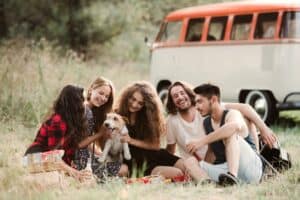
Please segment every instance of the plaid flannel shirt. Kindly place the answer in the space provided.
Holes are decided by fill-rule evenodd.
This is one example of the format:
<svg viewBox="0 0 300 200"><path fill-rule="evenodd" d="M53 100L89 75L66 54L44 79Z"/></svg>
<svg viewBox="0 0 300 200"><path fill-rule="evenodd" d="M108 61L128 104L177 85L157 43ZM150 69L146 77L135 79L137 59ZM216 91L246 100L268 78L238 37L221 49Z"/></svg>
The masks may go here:
<svg viewBox="0 0 300 200"><path fill-rule="evenodd" d="M31 153L42 152L58 149L63 149L65 152L63 156L63 160L69 165L71 166L71 163L74 157L74 155L75 149L70 146L69 138L66 137L67 125L63 120L59 114L53 114L50 119L48 119L45 123L44 122L40 128L34 141L27 150L25 154Z"/></svg>

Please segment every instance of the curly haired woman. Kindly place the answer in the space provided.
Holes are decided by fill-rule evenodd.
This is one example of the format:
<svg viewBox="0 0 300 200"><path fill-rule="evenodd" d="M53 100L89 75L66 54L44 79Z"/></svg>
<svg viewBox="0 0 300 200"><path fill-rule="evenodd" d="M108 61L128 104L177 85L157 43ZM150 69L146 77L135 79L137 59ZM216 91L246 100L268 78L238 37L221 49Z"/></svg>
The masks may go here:
<svg viewBox="0 0 300 200"><path fill-rule="evenodd" d="M128 118L127 128L129 133L123 136L123 141L128 142L132 156L131 161L125 161L129 168L131 175L135 169L139 176L159 174L167 178L172 178L178 176L182 176L184 168L182 159L170 153L164 149L160 149L160 142L161 136L165 131L165 122L163 116L162 107L158 96L155 90L150 83L143 81L132 84L125 88L123 92L121 93L116 110L119 114Z"/></svg>

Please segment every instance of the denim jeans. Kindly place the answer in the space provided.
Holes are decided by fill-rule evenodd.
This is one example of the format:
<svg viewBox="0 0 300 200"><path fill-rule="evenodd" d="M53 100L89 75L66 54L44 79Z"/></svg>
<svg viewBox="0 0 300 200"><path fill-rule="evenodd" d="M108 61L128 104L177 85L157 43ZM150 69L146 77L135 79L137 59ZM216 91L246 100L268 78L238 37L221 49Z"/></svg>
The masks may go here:
<svg viewBox="0 0 300 200"><path fill-rule="evenodd" d="M239 137L240 155L239 161L238 178L241 182L248 183L259 183L261 179L263 171L262 162L260 157L259 156L250 146L243 138ZM211 179L217 182L218 182L218 178L220 174L229 172L228 171L228 167L227 162L220 164L215 165L213 164L208 163L204 161L200 161L199 163L200 167L204 170Z"/></svg>

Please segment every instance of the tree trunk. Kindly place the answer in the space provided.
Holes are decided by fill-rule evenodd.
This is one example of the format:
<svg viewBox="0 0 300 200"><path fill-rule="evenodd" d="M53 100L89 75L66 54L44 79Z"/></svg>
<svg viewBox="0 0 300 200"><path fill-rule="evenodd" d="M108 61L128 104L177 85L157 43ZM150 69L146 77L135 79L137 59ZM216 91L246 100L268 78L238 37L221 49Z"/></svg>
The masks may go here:
<svg viewBox="0 0 300 200"><path fill-rule="evenodd" d="M5 15L5 11L4 2L6 0L0 0L0 39L6 36L7 36L7 31L8 33L7 27Z"/></svg>
<svg viewBox="0 0 300 200"><path fill-rule="evenodd" d="M68 24L68 29L69 41L70 47L78 52L84 53L82 47L85 47L87 44L86 38L82 35L84 25L83 25L81 20L78 20L78 17L75 15L78 15L81 10L81 1L79 0L68 0L69 19Z"/></svg>

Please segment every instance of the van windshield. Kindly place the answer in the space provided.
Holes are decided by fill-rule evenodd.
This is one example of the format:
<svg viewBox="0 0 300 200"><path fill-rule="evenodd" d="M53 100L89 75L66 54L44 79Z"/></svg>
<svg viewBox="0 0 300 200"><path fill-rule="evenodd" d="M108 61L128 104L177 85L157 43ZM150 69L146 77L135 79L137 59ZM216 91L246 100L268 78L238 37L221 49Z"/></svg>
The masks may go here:
<svg viewBox="0 0 300 200"><path fill-rule="evenodd" d="M172 21L170 22L166 22L162 24L161 29L157 38L157 42L174 42L179 41L180 33L181 31L182 21Z"/></svg>
<svg viewBox="0 0 300 200"><path fill-rule="evenodd" d="M300 38L300 12L285 12L283 17L281 29L280 33L280 37L283 38Z"/></svg>

